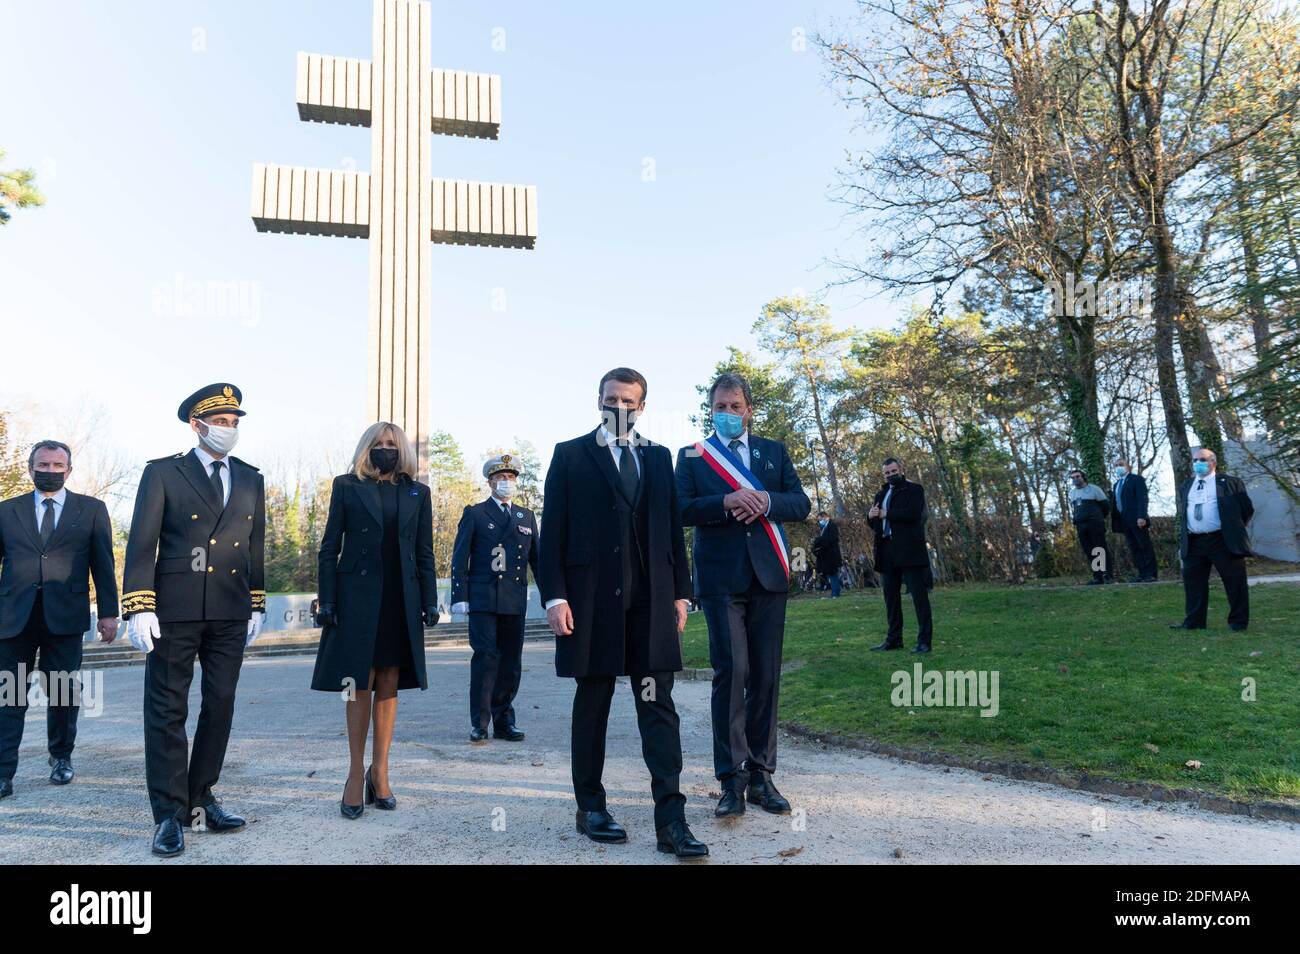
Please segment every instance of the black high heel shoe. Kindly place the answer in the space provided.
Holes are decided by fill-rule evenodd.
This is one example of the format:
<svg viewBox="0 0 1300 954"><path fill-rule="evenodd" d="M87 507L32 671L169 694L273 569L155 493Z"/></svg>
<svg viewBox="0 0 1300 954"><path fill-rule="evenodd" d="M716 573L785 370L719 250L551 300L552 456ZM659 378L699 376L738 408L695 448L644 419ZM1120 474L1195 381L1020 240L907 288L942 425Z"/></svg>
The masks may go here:
<svg viewBox="0 0 1300 954"><path fill-rule="evenodd" d="M381 798L377 796L375 788L371 779L371 771L369 767L366 772L365 781L365 803L374 805L376 809L385 810L395 810L397 805L396 797L391 795L387 797Z"/></svg>
<svg viewBox="0 0 1300 954"><path fill-rule="evenodd" d="M357 819L361 817L364 811L364 804L348 805L342 797L339 804L342 816L351 820Z"/></svg>

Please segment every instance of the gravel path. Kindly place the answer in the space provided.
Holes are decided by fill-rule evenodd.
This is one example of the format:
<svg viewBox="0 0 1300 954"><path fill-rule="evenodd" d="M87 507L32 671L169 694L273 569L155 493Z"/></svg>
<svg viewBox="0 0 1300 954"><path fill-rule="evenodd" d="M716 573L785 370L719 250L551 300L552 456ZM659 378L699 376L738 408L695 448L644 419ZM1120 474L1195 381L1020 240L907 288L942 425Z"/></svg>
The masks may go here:
<svg viewBox="0 0 1300 954"><path fill-rule="evenodd" d="M551 645L529 644L518 713L527 741L471 746L467 740L468 650L438 648L429 652L430 691L402 693L391 766L397 812L367 811L359 822L342 819L337 809L346 763L342 705L335 697L308 691L311 658L249 660L241 678L235 723L219 795L251 821L247 830L233 835L189 835L187 853L170 862L149 855L151 825L144 785L140 722L142 667L103 670L106 703L102 716L81 720L74 783L62 789L46 783L43 713L30 711L13 797L0 801L0 858L7 862L149 863L337 863L342 862L677 863L655 851L648 779L640 753L629 686L620 685L612 711L605 780L614 814L630 830L630 843L602 848L575 834L567 740L573 682L554 677ZM681 681L673 692L682 717L688 821L711 849L713 863L981 862L1178 863L1300 863L1300 826L1214 814L1187 806L1108 797L784 740L778 782L797 812L786 819L753 810L732 823L711 817L717 786L711 772L707 682ZM196 676L190 730L198 709Z"/></svg>

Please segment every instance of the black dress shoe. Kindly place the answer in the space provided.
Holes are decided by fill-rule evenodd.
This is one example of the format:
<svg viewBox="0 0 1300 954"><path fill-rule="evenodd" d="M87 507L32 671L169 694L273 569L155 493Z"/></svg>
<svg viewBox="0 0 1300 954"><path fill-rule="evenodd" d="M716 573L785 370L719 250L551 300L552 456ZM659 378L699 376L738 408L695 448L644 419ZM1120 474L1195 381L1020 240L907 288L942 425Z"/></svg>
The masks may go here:
<svg viewBox="0 0 1300 954"><path fill-rule="evenodd" d="M1230 629L1234 631L1244 631L1248 629L1248 624L1230 624Z"/></svg>
<svg viewBox="0 0 1300 954"><path fill-rule="evenodd" d="M760 807L765 811L775 814L788 814L792 811L790 804L779 792L766 773L759 773L752 777L746 791L746 797L749 802Z"/></svg>
<svg viewBox="0 0 1300 954"><path fill-rule="evenodd" d="M50 757L49 763L52 767L50 782L57 785L66 785L74 779L75 775L70 758L58 758Z"/></svg>
<svg viewBox="0 0 1300 954"><path fill-rule="evenodd" d="M679 858L695 858L707 856L709 852L707 846L694 837L689 827L684 820L677 820L657 829L657 847L660 852L673 853Z"/></svg>
<svg viewBox="0 0 1300 954"><path fill-rule="evenodd" d="M606 810L596 811L589 811L578 810L576 814L576 830L592 840L601 843L622 843L627 841L627 831L621 827Z"/></svg>
<svg viewBox="0 0 1300 954"><path fill-rule="evenodd" d="M870 647L870 651L885 651L900 650L904 647L901 641L897 643L891 643L887 640L880 644Z"/></svg>
<svg viewBox="0 0 1300 954"><path fill-rule="evenodd" d="M498 739L502 739L510 741L520 741L524 740L526 736L525 732L513 725L509 725L501 728L494 728L493 732L493 736Z"/></svg>
<svg viewBox="0 0 1300 954"><path fill-rule="evenodd" d="M1169 628L1179 630L1203 630L1207 628L1204 625L1200 626L1190 625L1185 622L1177 624L1171 624Z"/></svg>
<svg viewBox="0 0 1300 954"><path fill-rule="evenodd" d="M911 650L911 654L923 654L931 652L931 646L928 644L919 644Z"/></svg>
<svg viewBox="0 0 1300 954"><path fill-rule="evenodd" d="M742 816L746 810L745 799L742 793L742 787L738 784L724 785L721 797L715 809L715 817L721 818Z"/></svg>
<svg viewBox="0 0 1300 954"><path fill-rule="evenodd" d="M218 833L224 833L241 830L247 824L243 817L226 811L217 800L212 803L203 807L201 812L195 820L192 827L196 830Z"/></svg>
<svg viewBox="0 0 1300 954"><path fill-rule="evenodd" d="M0 780L0 800L13 794L13 789L12 780L8 779Z"/></svg>
<svg viewBox="0 0 1300 954"><path fill-rule="evenodd" d="M185 847L183 829L179 821L174 816L159 823L152 841L152 853L166 857L176 856L183 852Z"/></svg>
<svg viewBox="0 0 1300 954"><path fill-rule="evenodd" d="M365 779L365 804L373 804L376 809L389 811L397 809L397 799L392 795L381 798L377 796L376 790L371 779L371 769L367 768Z"/></svg>
<svg viewBox="0 0 1300 954"><path fill-rule="evenodd" d="M486 729L476 727L472 729L470 736L470 741L473 743L486 742L489 737Z"/></svg>
<svg viewBox="0 0 1300 954"><path fill-rule="evenodd" d="M1097 586L1104 585L1106 581L1102 580L1093 579L1093 580L1088 581L1086 585L1091 586Z"/></svg>

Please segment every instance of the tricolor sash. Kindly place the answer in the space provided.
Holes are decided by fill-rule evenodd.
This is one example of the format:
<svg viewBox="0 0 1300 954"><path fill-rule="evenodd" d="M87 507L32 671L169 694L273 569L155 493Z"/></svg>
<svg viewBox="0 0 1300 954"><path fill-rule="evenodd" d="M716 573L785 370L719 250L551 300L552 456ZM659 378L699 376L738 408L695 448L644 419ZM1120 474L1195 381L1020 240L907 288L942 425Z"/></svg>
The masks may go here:
<svg viewBox="0 0 1300 954"><path fill-rule="evenodd" d="M707 465L733 490L746 489L761 492L766 491L760 481L746 468L737 455L724 445L715 432L707 439L694 445ZM760 516L757 522L764 530L788 579L790 571L785 541L782 531L765 516Z"/></svg>

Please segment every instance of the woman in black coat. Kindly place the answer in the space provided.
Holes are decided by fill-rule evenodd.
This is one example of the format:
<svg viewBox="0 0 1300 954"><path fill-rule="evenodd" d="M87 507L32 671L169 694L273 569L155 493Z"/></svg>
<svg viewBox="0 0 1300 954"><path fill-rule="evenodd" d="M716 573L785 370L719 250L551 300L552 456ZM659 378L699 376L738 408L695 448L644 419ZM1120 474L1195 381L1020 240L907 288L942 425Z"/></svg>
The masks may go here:
<svg viewBox="0 0 1300 954"><path fill-rule="evenodd" d="M429 486L415 480L415 454L403 431L395 424L381 421L368 428L357 447L351 471L334 479L329 511L318 557L319 622L323 629L311 688L343 694L347 702L346 716L351 763L340 807L344 817L358 818L368 803L385 810L397 807L388 780L388 760L400 688L427 688L424 648L424 626L437 623L437 577L432 546L432 512ZM372 766L363 772L366 739L373 711Z"/></svg>

